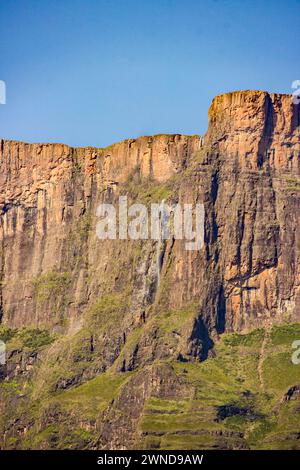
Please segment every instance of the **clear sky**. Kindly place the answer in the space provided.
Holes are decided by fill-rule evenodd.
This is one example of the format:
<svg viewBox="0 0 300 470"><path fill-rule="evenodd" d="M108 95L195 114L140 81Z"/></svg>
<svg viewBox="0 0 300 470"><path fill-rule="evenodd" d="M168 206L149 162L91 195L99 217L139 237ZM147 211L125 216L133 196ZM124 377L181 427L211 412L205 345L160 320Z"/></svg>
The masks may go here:
<svg viewBox="0 0 300 470"><path fill-rule="evenodd" d="M207 110L213 97L224 92L242 89L260 89L276 92L290 93L292 80L300 79L300 0L294 0L97 0L0 0L0 79L7 83L7 103L0 106L0 138L23 140L31 142L62 142L76 146L105 146L123 139L159 133L203 134L207 126Z"/></svg>

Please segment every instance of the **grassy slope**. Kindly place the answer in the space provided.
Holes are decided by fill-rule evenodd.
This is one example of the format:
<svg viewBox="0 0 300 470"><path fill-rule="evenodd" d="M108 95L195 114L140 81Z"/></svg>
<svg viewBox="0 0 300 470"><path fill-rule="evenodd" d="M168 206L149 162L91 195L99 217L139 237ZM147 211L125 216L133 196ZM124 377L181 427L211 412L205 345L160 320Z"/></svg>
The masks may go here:
<svg viewBox="0 0 300 470"><path fill-rule="evenodd" d="M271 330L270 340L265 349L265 357L259 358L265 331L260 329L246 335L230 334L223 335L216 348L216 356L200 364L186 363L176 363L172 365L183 382L191 386L194 393L184 401L148 400L141 424L141 429L146 437L142 443L146 447L159 446L166 449L213 448L219 446L220 436L228 442L236 440L233 446L239 446L239 433L243 434L247 446L254 449L293 448L300 448L300 442L296 437L300 430L300 402L295 400L281 403L282 397L291 386L300 383L300 367L291 363L291 344L294 339L300 338L300 324L275 327ZM263 384L259 380L258 365L262 359ZM164 431L164 435L158 438L156 433L160 430Z"/></svg>
<svg viewBox="0 0 300 470"><path fill-rule="evenodd" d="M188 391L187 396L176 399L161 399L153 396L146 401L143 412L138 424L138 446L142 448L189 449L230 447L235 448L270 449L300 448L300 400L280 401L290 387L300 383L300 366L291 363L292 341L300 338L300 324L275 326L267 332L262 329L246 334L224 334L216 346L216 355L201 363L177 362L170 363L179 379ZM23 418L34 423L25 436L10 434L5 443L5 447L42 448L90 448L97 440L97 423L101 422L101 416L120 392L121 387L137 372L119 373L113 365L110 370L76 387L55 392L48 390L34 401L30 400L31 393L36 397L34 379L29 387L22 378L2 383L1 392ZM41 341L33 347L52 348L46 335L39 333ZM27 349L33 346L24 331L18 339L26 338ZM267 340L262 348L266 333ZM10 340L16 341L16 335Z"/></svg>

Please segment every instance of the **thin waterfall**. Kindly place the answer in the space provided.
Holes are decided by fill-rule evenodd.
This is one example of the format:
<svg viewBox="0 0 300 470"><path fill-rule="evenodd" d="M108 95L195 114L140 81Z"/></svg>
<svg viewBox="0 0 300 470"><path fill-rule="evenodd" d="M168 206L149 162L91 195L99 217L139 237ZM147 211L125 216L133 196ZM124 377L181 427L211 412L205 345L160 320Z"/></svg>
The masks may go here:
<svg viewBox="0 0 300 470"><path fill-rule="evenodd" d="M157 278L157 290L160 284L160 278L161 262L160 258L161 246L161 237L157 240L156 251L156 260Z"/></svg>
<svg viewBox="0 0 300 470"><path fill-rule="evenodd" d="M162 234L163 226L162 221L164 224L164 200L162 200L160 207L161 209L158 220L159 228L158 237L156 248L156 259L157 279L157 289L159 288L160 282L161 262L161 258L162 238Z"/></svg>

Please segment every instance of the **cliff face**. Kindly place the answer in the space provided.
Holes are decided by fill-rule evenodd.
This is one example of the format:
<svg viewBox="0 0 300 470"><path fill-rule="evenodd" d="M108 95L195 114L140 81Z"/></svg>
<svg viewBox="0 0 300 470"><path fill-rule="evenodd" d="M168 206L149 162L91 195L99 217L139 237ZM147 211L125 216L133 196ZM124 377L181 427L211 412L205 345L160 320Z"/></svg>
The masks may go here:
<svg viewBox="0 0 300 470"><path fill-rule="evenodd" d="M1 199L2 281L6 287L3 291L3 321L12 326L33 325L54 325L58 319L53 314L53 306L51 302L42 309L37 305L33 282L37 276L54 272L69 272L68 292L73 301L68 303L60 312L61 318L80 318L80 304L84 305L91 294L86 281L87 273L97 271L97 294L103 293L107 279L104 273L107 267L115 265L115 251L120 249L117 242L108 244L96 241L96 208L100 202L112 200L113 196L118 194L120 186L125 192L127 182L132 175L138 173L138 178L152 180L156 186L185 169L189 159L200 146L200 137L170 136L158 136L125 141L105 149L73 149L64 145L32 145L16 142L1 142Z"/></svg>
<svg viewBox="0 0 300 470"><path fill-rule="evenodd" d="M292 104L288 95L271 95L261 92L239 92L216 97L209 111L209 128L205 140L207 147L207 158L212 165L215 159L219 160L216 183L218 192L215 203L216 223L220 245L220 262L225 289L226 327L239 328L253 324L259 325L269 318L279 319L286 315L299 319L299 174L300 164L299 141L299 107Z"/></svg>
<svg viewBox="0 0 300 470"><path fill-rule="evenodd" d="M209 127L205 138L178 136L157 136L125 141L105 149L73 149L64 145L53 144L43 145L1 141L1 177L2 302L3 322L10 326L39 325L56 325L62 320L80 320L83 309L92 297L111 292L118 285L118 279L107 281L119 250L129 280L132 275L129 257L124 256L123 241L99 242L95 235L97 205L103 201L116 201L119 194L131 194L130 178L135 189L149 180L159 196L167 188L168 199L183 202L204 201L206 216L205 248L200 253L188 253L179 241L169 242L162 248L165 252L161 280L169 274L169 307L176 308L193 301L199 305L199 314L204 317L210 328L238 330L260 324L270 318L299 318L299 174L300 170L299 123L299 106L293 105L289 96L248 91L232 93L215 97L209 111ZM50 273L67 273L68 298L63 305L54 305L59 299L47 299L42 308L36 294L39 278ZM140 262L156 264L156 249L148 242L149 248ZM59 309L59 319L54 311Z"/></svg>
<svg viewBox="0 0 300 470"><path fill-rule="evenodd" d="M217 96L209 109L209 128L204 138L197 136L164 135L127 140L104 149L89 148L75 149L59 144L28 144L2 140L0 145L1 273L1 307L2 323L13 339L7 369L8 378L21 376L26 381L34 379L35 387L32 397L68 389L112 369L117 375L136 372L133 391L125 386L114 407L108 409L97 430L97 446L123 447L116 429L128 422L128 448L137 442L133 429L147 400L185 396L189 393L173 370L152 368L155 361L197 362L215 355L218 340L223 332L244 332L263 327L267 329L284 322L300 322L300 173L299 106L293 105L290 96L254 91L243 91ZM130 201L143 203L160 202L203 203L205 210L205 245L200 251L186 251L184 241L171 239L166 241L98 240L96 236L96 209L100 202L117 203L120 195L127 195ZM32 331L46 331L56 339L48 351L44 335L33 354L23 349L25 333L17 333L23 326ZM40 430L54 419L48 409L40 419ZM138 401L136 389L143 390L136 416L132 414L131 404ZM117 416L122 397L128 409L123 420ZM228 435L239 446L245 446L238 435Z"/></svg>

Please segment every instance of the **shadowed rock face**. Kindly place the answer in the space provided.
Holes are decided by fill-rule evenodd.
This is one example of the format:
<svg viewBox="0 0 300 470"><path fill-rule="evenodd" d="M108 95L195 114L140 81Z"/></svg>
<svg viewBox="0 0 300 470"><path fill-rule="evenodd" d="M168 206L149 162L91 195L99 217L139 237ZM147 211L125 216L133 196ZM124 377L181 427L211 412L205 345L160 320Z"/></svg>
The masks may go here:
<svg viewBox="0 0 300 470"><path fill-rule="evenodd" d="M158 415L164 412L169 420L175 414L180 433L175 430L171 441L181 448L193 442L213 448L245 448L259 445L260 434L247 441L243 432L252 434L252 420L260 420L262 429L272 429L273 423L255 404L257 390L273 393L268 412L277 414L284 395L296 385L295 368L278 385L272 382L278 354L285 354L286 370L290 367L289 353L290 335L298 338L291 325L276 328L278 323L300 323L300 171L299 106L292 105L291 96L255 91L243 91L216 96L209 110L209 126L205 136L163 135L127 140L107 148L73 148L59 144L30 144L0 140L0 274L1 327L7 343L7 364L1 367L0 378L6 381L0 405L0 448L131 448L137 445L164 448L168 428ZM187 251L184 240L151 241L117 240L99 241L96 236L96 208L103 202L117 204L120 195L127 195L130 203L137 202L149 205L153 202L205 204L205 244L200 251ZM221 423L237 415L246 422L242 433ZM241 370L230 369L226 355L242 354ZM291 425L281 441L297 447L298 443ZM217 402L213 392L209 407L202 400L216 385L221 383ZM190 430L189 423L193 416L200 428L183 443ZM232 386L236 402L228 402L225 389ZM228 332L249 333L233 336L227 344L221 335ZM212 364L211 382L207 382L206 363ZM74 411L73 404L83 402L83 411ZM74 435L71 440L67 423L72 423ZM218 419L218 410L226 410L222 420ZM211 423L208 434L204 429L207 422ZM244 390L240 392L238 385L244 381ZM227 374L234 385L227 382Z"/></svg>

